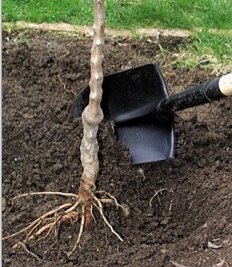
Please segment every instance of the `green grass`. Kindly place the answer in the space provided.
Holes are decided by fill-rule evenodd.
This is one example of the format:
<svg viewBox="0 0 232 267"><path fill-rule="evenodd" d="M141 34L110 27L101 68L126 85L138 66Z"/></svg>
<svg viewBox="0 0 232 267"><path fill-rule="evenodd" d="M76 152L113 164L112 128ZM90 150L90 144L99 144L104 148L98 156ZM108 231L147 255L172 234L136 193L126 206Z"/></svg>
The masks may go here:
<svg viewBox="0 0 232 267"><path fill-rule="evenodd" d="M222 29L231 29L232 8L232 0L106 0L106 9L107 27L114 28L124 28L131 29L141 27L183 28L188 29L192 29L196 27L204 27ZM21 20L35 22L65 22L75 24L79 24L92 25L93 18L92 13L92 0L66 0L62 1L58 0L3 0L3 19L6 21L16 21Z"/></svg>
<svg viewBox="0 0 232 267"><path fill-rule="evenodd" d="M223 62L228 65L232 60L232 36L224 34L219 35L217 34L209 33L208 29L228 30L232 30L232 0L105 0L106 10L106 25L108 28L131 29L132 31L136 28L144 27L149 28L155 27L164 28L175 28L188 29L195 32L195 37L192 43L185 47L181 47L183 53L187 50L186 54L201 58L207 55L218 60L218 62ZM3 0L2 6L3 12L3 21L8 22L22 21L39 23L44 22L54 23L58 22L62 22L80 25L93 25L93 11L92 0L66 0L62 1L58 0ZM204 31L196 33L196 28L200 28ZM193 66L194 64L192 58L188 60Z"/></svg>
<svg viewBox="0 0 232 267"><path fill-rule="evenodd" d="M203 31L197 33L195 37L192 38L191 42L180 46L179 49L179 55L176 61L172 62L179 67L187 67L191 69L197 67L195 66L200 65L204 68L212 68L223 72L228 71L232 71L232 37L224 35L220 35L215 33L211 33L206 30L201 30Z"/></svg>

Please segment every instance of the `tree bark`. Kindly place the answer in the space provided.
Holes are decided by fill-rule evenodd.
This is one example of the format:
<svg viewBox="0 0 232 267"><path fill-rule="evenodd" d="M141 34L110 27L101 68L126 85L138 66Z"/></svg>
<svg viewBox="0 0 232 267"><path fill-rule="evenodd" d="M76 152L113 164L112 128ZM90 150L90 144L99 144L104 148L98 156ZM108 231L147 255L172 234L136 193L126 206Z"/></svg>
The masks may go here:
<svg viewBox="0 0 232 267"><path fill-rule="evenodd" d="M89 192L95 189L95 182L98 174L99 168L98 154L99 148L97 139L97 135L99 124L103 118L103 113L100 105L102 97L102 88L103 76L102 65L104 56L103 53L105 37L105 23L104 4L104 0L94 0L94 22L93 29L94 35L93 44L91 50L91 78L89 83L90 89L89 104L85 109L82 114L83 132L83 137L80 148L81 154L81 160L83 168L82 180L79 189L79 194L80 196L86 204L86 220L85 224L87 225L89 220L87 217L91 214L88 215L89 211L88 211L91 207L91 197Z"/></svg>

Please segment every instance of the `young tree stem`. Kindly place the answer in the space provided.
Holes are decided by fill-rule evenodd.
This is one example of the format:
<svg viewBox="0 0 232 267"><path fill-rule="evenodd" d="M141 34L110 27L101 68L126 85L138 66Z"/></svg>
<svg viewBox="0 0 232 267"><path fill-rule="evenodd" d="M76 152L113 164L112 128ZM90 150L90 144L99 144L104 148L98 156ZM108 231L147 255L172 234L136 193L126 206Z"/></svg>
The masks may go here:
<svg viewBox="0 0 232 267"><path fill-rule="evenodd" d="M104 56L103 53L105 37L105 25L104 4L104 0L94 0L94 22L93 29L94 35L93 44L91 50L91 78L89 83L90 89L89 104L85 109L82 114L83 132L83 137L80 148L81 152L81 158L83 169L82 179L79 190L80 195L84 201L90 201L90 196L89 191L95 189L95 183L99 169L98 153L99 149L97 138L97 134L99 125L103 118L103 113L100 105L102 97L102 88L103 76L102 65Z"/></svg>

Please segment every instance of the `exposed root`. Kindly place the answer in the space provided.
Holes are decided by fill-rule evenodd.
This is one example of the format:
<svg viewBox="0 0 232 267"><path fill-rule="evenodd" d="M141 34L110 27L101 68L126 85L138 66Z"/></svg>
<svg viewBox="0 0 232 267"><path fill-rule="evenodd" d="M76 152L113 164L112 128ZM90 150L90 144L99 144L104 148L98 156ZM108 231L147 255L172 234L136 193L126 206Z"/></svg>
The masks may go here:
<svg viewBox="0 0 232 267"><path fill-rule="evenodd" d="M23 242L19 242L17 243L19 247L19 244L25 251L37 260L40 261L41 259L39 256L29 250Z"/></svg>
<svg viewBox="0 0 232 267"><path fill-rule="evenodd" d="M72 205L71 203L66 203L46 213L45 213L41 216L32 222L26 227L17 232L14 233L3 238L3 240L11 238L18 235L22 233L25 233L30 230L29 234L27 239L33 239L34 235L32 235L32 231L33 233L35 229L40 226L42 222L48 218L50 216L61 210L66 207L68 207ZM41 230L46 230L49 224L44 225L47 226L41 228L39 233L41 234ZM35 234L36 236L36 233Z"/></svg>
<svg viewBox="0 0 232 267"><path fill-rule="evenodd" d="M152 202L155 197L157 196L158 199L160 204L161 204L161 202L159 198L159 193L160 193L167 190L167 188L163 188L165 189L160 189L157 191L155 193L152 197L149 202L149 206L151 207L152 206Z"/></svg>
<svg viewBox="0 0 232 267"><path fill-rule="evenodd" d="M14 197L11 202L12 206L11 209L14 205L14 202L19 198L30 196L39 195L58 195L62 196L69 197L79 198L79 196L75 194L69 193L56 192L52 192L48 191L49 192L37 192L27 193L21 194L19 195Z"/></svg>
<svg viewBox="0 0 232 267"><path fill-rule="evenodd" d="M125 215L127 215L126 209L127 210L126 206L120 205L115 197L108 193L104 191L99 191L95 193L108 198L98 198L92 191L88 191L89 196L87 201L83 199L81 195L65 193L57 192L43 192L27 193L17 196L12 199L12 207L17 199L28 196L39 195L57 195L74 198L75 202L73 203L69 202L61 205L45 213L38 218L33 221L29 223L29 225L18 231L2 238L5 240L12 238L21 234L25 234L26 238L22 241L16 243L13 247L16 248L26 244L26 242L39 237L42 238L47 238L51 233L55 231L59 228L61 224L67 221L71 222L72 224L78 221L80 222L79 230L76 241L70 253L68 253L68 258L72 255L81 241L81 237L85 227L89 224L92 218L94 218L92 211L94 206L99 212L104 222L110 229L113 234L117 236L120 241L123 241L119 234L114 230L112 226L104 215L103 206L102 204L107 203L114 203L118 207L122 209Z"/></svg>
<svg viewBox="0 0 232 267"><path fill-rule="evenodd" d="M94 201L92 202L94 206L98 209L100 213L102 218L106 224L110 229L112 233L116 235L120 241L123 241L123 239L121 238L117 232L115 232L113 228L106 218L103 212L103 207L101 202L91 191L91 196L93 197Z"/></svg>
<svg viewBox="0 0 232 267"><path fill-rule="evenodd" d="M79 244L80 244L81 238L83 231L85 222L85 218L84 214L85 210L85 206L83 204L82 208L82 212L83 216L82 214L81 219L80 227L77 239L72 250L73 251L71 251L68 253L68 257L70 257L76 249Z"/></svg>

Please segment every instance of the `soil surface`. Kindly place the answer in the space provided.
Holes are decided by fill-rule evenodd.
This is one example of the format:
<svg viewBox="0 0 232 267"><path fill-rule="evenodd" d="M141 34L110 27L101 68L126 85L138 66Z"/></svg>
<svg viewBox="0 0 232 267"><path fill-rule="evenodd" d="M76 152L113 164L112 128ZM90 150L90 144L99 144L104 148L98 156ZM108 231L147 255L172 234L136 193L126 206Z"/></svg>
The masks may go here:
<svg viewBox="0 0 232 267"><path fill-rule="evenodd" d="M100 161L100 170L97 182L97 189L106 191L115 196L119 202L129 205L130 213L127 217L112 205L104 205L105 214L112 226L123 238L123 242L117 239L103 222L98 212L94 210L95 220L84 230L81 245L70 258L66 257L77 237L79 223L74 224L67 222L61 225L59 239L52 233L48 238L28 241L27 251L21 247L13 248L15 242L24 240L25 234L3 241L3 267L56 266L80 266L84 267L107 266L125 266L129 267L152 266L182 266L193 267L232 266L232 100L227 98L220 101L178 112L176 119L176 146L177 158L159 162L132 166L130 157L125 146L115 138L111 125L107 122L102 122L99 129ZM17 200L11 209L11 198L21 193L43 191L77 192L82 171L79 148L82 135L82 125L80 120L73 121L70 110L78 92L87 84L90 78L90 49L92 45L91 38L38 31L11 32L3 32L3 89L2 93L3 115L3 194L2 198L3 220L3 236L16 232L40 215L69 200L63 197L41 196L31 196ZM167 83L170 94L212 78L216 75L212 71L199 66L192 70L176 68L175 64L170 64L176 60L177 46L189 40L178 38L125 39L112 37L106 41L104 73L111 73L151 62L158 63ZM170 51L169 57L161 52L159 46ZM33 256L30 252L36 254L39 258Z"/></svg>

